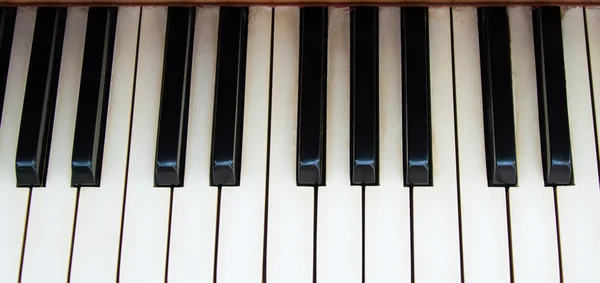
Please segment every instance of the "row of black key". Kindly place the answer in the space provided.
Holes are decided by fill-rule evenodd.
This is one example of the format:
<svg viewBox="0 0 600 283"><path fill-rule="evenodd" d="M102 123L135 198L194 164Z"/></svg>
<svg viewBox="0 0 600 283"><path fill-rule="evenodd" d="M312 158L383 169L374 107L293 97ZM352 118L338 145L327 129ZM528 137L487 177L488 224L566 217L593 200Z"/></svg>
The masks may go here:
<svg viewBox="0 0 600 283"><path fill-rule="evenodd" d="M38 8L16 158L17 185L24 187L44 186L49 152L67 8ZM478 8L479 38L488 184L492 186L517 186L517 172L513 110L509 28L506 7ZM220 11L218 39L210 181L212 186L237 186L240 182L248 13L248 7L222 7ZM72 186L100 186L104 138L116 24L117 8L89 8L72 162ZM195 8L169 7L168 12L155 167L155 185L159 187L183 186L195 17ZM325 185L325 152L328 12L326 7L305 7L300 10L300 55L299 62L297 184L303 186ZM379 177L378 50L378 7L359 7L350 11L351 59L351 93L350 182L354 185L377 185ZM431 186L433 182L430 98L428 8L402 8L401 30L404 166L405 186ZM534 9L533 18L544 173L546 185L572 184L572 172L562 48L560 10L557 6ZM0 9L0 81L5 84L16 11L13 7Z"/></svg>

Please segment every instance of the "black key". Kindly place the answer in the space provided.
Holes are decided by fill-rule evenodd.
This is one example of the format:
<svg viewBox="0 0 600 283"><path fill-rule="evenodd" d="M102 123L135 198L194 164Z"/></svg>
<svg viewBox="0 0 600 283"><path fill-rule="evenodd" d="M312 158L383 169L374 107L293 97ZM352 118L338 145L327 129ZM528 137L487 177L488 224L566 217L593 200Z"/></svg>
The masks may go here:
<svg viewBox="0 0 600 283"><path fill-rule="evenodd" d="M116 23L118 8L100 8L94 7L89 9L81 76L79 96L72 159L71 186L99 186L101 176L106 123L111 80Z"/></svg>
<svg viewBox="0 0 600 283"><path fill-rule="evenodd" d="M218 36L217 70L216 77L211 163L211 186L239 186L240 179L241 151L245 86L248 7L221 7L220 12Z"/></svg>
<svg viewBox="0 0 600 283"><path fill-rule="evenodd" d="M195 21L195 7L168 7L168 13L163 73L163 77L157 141L155 176L155 186L162 187L178 187L183 186L188 121L192 58Z"/></svg>
<svg viewBox="0 0 600 283"><path fill-rule="evenodd" d="M378 139L379 130L378 111L378 7L355 7L350 11L351 21L351 56L350 61L351 71L351 106L351 138L350 142L351 150L351 185L378 185L378 179L379 156Z"/></svg>
<svg viewBox="0 0 600 283"><path fill-rule="evenodd" d="M513 104L510 33L506 7L483 7L478 9L479 40L483 111L488 184L490 186L499 186L504 187L515 186L517 182L517 169Z"/></svg>
<svg viewBox="0 0 600 283"><path fill-rule="evenodd" d="M413 7L409 8L402 8L401 22L402 48L403 117L404 175L405 186L432 186L432 147L431 142L432 138L430 116L430 83L429 60L429 46L428 41L429 37L428 24L428 7Z"/></svg>
<svg viewBox="0 0 600 283"><path fill-rule="evenodd" d="M538 100L542 157L545 182L547 186L564 185L572 184L573 169L572 162L568 113L567 105L561 20L561 12L560 7L553 7L549 6L533 9L533 21Z"/></svg>
<svg viewBox="0 0 600 283"><path fill-rule="evenodd" d="M3 107L9 64L12 47L16 14L16 7L5 7L0 9L0 111ZM1 120L1 114L0 117Z"/></svg>
<svg viewBox="0 0 600 283"><path fill-rule="evenodd" d="M300 10L300 49L299 94L298 125L297 182L299 186L324 186L325 174L325 135L327 74L327 51L328 29L328 7L307 7Z"/></svg>
<svg viewBox="0 0 600 283"><path fill-rule="evenodd" d="M65 27L66 22L67 8L54 8L42 7L37 9L37 13L24 100L16 158L16 178L18 187L37 187L44 186L45 182L50 145L59 76Z"/></svg>

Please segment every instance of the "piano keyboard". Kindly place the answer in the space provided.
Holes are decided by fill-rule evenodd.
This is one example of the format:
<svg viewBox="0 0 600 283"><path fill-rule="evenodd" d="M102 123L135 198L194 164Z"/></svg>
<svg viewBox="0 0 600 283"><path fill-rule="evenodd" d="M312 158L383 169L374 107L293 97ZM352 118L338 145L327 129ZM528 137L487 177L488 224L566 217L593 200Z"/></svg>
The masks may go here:
<svg viewBox="0 0 600 283"><path fill-rule="evenodd" d="M427 8L371 7L132 7L0 8L0 282L338 282L600 282L600 209L598 141L600 128L600 9L593 7Z"/></svg>

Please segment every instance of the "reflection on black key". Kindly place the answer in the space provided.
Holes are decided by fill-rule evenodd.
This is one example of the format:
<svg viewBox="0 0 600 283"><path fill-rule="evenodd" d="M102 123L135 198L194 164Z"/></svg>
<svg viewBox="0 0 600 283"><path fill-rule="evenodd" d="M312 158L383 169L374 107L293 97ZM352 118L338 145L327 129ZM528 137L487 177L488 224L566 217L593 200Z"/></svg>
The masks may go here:
<svg viewBox="0 0 600 283"><path fill-rule="evenodd" d="M567 104L561 20L561 12L560 7L540 7L533 10L533 20L537 83L542 158L543 162L545 182L548 186L572 184L573 173L570 140L570 135Z"/></svg>
<svg viewBox="0 0 600 283"><path fill-rule="evenodd" d="M188 120L190 84L195 21L195 7L169 7L168 12L167 25L163 72L163 77L157 141L155 176L155 185L160 187L183 186Z"/></svg>
<svg viewBox="0 0 600 283"><path fill-rule="evenodd" d="M248 7L221 7L220 12L218 38L217 65L213 127L211 162L211 186L238 186L240 181L241 150L245 85L247 34L247 27Z"/></svg>
<svg viewBox="0 0 600 283"><path fill-rule="evenodd" d="M410 8L402 8L401 22L402 48L403 118L404 172L405 186L432 186L431 126L430 117L430 85L428 33L428 7L412 7Z"/></svg>
<svg viewBox="0 0 600 283"><path fill-rule="evenodd" d="M517 185L517 172L513 104L510 35L507 11L505 7L485 7L478 9L479 41L481 64L482 96L486 151L488 185L506 187Z"/></svg>
<svg viewBox="0 0 600 283"><path fill-rule="evenodd" d="M328 7L307 7L300 10L300 46L299 94L297 157L297 183L301 186L324 186L325 174L325 129L326 107L325 103L327 83L327 51L328 29Z"/></svg>
<svg viewBox="0 0 600 283"><path fill-rule="evenodd" d="M26 86L16 158L16 173L17 187L35 187L44 186L45 182L53 121L62 53L62 49L66 20L67 8L50 8L45 7L37 9L37 13Z"/></svg>
<svg viewBox="0 0 600 283"><path fill-rule="evenodd" d="M10 57L12 46L16 13L17 8L13 7L5 7L0 9L0 110L2 110L3 106L7 78L9 65ZM1 120L1 114L0 117Z"/></svg>
<svg viewBox="0 0 600 283"><path fill-rule="evenodd" d="M378 114L378 7L357 7L352 9L350 13L351 21L351 86L351 139L350 143L351 149L351 185L378 185L379 150L378 144L379 125Z"/></svg>
<svg viewBox="0 0 600 283"><path fill-rule="evenodd" d="M112 70L113 54L117 14L117 8L94 8L89 9L79 95L72 159L71 186L99 186L100 184L106 122Z"/></svg>

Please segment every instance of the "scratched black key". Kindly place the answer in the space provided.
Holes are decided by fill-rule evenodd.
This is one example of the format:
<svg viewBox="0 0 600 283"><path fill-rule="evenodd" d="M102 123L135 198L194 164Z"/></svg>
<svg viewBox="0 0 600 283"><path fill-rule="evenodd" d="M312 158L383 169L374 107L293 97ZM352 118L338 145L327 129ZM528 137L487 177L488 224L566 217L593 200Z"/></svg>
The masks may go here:
<svg viewBox="0 0 600 283"><path fill-rule="evenodd" d="M66 19L67 8L51 8L43 7L37 9L37 13L26 85L16 157L16 178L18 187L37 187L44 186L45 182L53 122L59 76Z"/></svg>
<svg viewBox="0 0 600 283"><path fill-rule="evenodd" d="M560 7L540 7L533 10L533 22L538 98L542 158L545 182L547 186L572 184L573 172L566 90Z"/></svg>
<svg viewBox="0 0 600 283"><path fill-rule="evenodd" d="M116 23L118 8L93 7L89 9L80 84L77 114L72 157L71 186L99 186L100 182L108 104L111 81L112 68Z"/></svg>
<svg viewBox="0 0 600 283"><path fill-rule="evenodd" d="M178 187L183 186L188 121L192 58L196 9L192 7L169 7L168 12L162 86L155 164L155 186L162 187Z"/></svg>
<svg viewBox="0 0 600 283"><path fill-rule="evenodd" d="M378 7L357 7L352 9L350 13L351 21L351 56L350 61L351 83L350 87L351 93L351 138L350 142L351 148L351 185L378 185L378 179L379 156L378 139L379 132L378 109Z"/></svg>
<svg viewBox="0 0 600 283"><path fill-rule="evenodd" d="M513 107L512 76L511 63L510 34L508 18L506 7L483 7L478 9L479 42L483 109L486 157L487 163L487 177L489 186L499 186L504 187L515 186L517 182L517 167L515 141L515 133Z"/></svg>
<svg viewBox="0 0 600 283"><path fill-rule="evenodd" d="M210 176L211 186L239 186L240 178L241 153L243 122L243 114L245 86L247 36L247 27L248 7L221 7L220 12L218 35L217 66L215 89L215 96Z"/></svg>
<svg viewBox="0 0 600 283"><path fill-rule="evenodd" d="M428 21L428 7L412 7L410 8L402 8L401 27L402 42L401 46L402 54L403 112L404 178L405 186L432 186L432 162L430 102L429 42Z"/></svg>
<svg viewBox="0 0 600 283"><path fill-rule="evenodd" d="M13 39L16 14L16 7L5 7L0 9L0 112L2 109L4 100L6 84L7 80L8 70ZM1 120L1 114L0 117Z"/></svg>
<svg viewBox="0 0 600 283"><path fill-rule="evenodd" d="M326 112L327 65L328 17L328 7L307 7L300 10L300 59L299 82L298 137L297 146L298 150L297 157L297 183L301 186L324 186L325 174L325 129Z"/></svg>

